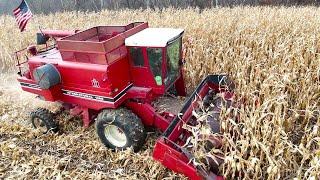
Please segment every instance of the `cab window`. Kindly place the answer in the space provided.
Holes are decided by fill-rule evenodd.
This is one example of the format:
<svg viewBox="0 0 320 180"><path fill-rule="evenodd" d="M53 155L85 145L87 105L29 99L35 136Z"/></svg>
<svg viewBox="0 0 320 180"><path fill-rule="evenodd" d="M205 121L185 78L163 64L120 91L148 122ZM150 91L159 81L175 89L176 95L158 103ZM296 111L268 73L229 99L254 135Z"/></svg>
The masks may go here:
<svg viewBox="0 0 320 180"><path fill-rule="evenodd" d="M131 47L130 50L131 59L132 59L134 67L135 66L144 66L144 60L142 50L142 48L136 47Z"/></svg>
<svg viewBox="0 0 320 180"><path fill-rule="evenodd" d="M174 82L178 76L179 72L179 64L181 44L181 38L179 38L175 40L175 41L168 45L167 50L167 72L165 80L165 83L167 86Z"/></svg>
<svg viewBox="0 0 320 180"><path fill-rule="evenodd" d="M157 85L162 85L162 48L147 48L147 53L151 70L153 73L153 75Z"/></svg>

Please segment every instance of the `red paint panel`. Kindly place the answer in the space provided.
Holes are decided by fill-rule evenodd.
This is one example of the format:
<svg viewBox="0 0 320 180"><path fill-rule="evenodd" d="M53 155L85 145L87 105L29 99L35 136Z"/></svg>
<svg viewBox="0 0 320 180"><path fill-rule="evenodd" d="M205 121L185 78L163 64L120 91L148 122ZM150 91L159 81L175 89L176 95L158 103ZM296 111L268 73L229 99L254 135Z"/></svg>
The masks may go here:
<svg viewBox="0 0 320 180"><path fill-rule="evenodd" d="M50 89L46 90L38 88L33 87L21 86L21 88L25 91L35 94L36 94L43 97L44 98L48 101L53 101L51 102L58 100L61 95L60 86L56 85L58 86L51 87ZM19 77L18 80L21 83L25 83L30 84L35 86L37 85L36 82L30 79L28 79L24 77Z"/></svg>
<svg viewBox="0 0 320 180"><path fill-rule="evenodd" d="M154 159L158 160L159 161L165 166L170 169L178 173L181 173L193 180L199 180L203 179L197 172L197 170L190 164L188 164L188 161L183 161L184 158L185 160L185 156L181 153L177 151L173 148L165 143L163 139L158 139L155 146L153 154Z"/></svg>
<svg viewBox="0 0 320 180"><path fill-rule="evenodd" d="M41 30L41 33L47 36L52 37L63 37L75 34L76 32L76 30L71 31L65 30Z"/></svg>
<svg viewBox="0 0 320 180"><path fill-rule="evenodd" d="M100 64L109 61L107 53L108 53L124 45L125 38L126 38L148 27L148 23L132 23L125 26L99 26L91 28L90 29L78 32L76 34L57 40L57 45L61 53L62 58L67 61L90 62ZM96 54L99 60L95 61L92 54ZM115 55L121 55L117 58L119 58L124 55L119 52ZM115 52L111 53L114 57ZM115 59L111 59L110 62L111 62ZM72 55L69 53L72 52Z"/></svg>
<svg viewBox="0 0 320 180"><path fill-rule="evenodd" d="M130 109L141 118L142 121L145 126L152 126L156 127L162 131L166 130L170 122L170 121L160 115L156 113L156 109L149 104L147 103L142 103L131 101L127 102L126 101L126 106Z"/></svg>

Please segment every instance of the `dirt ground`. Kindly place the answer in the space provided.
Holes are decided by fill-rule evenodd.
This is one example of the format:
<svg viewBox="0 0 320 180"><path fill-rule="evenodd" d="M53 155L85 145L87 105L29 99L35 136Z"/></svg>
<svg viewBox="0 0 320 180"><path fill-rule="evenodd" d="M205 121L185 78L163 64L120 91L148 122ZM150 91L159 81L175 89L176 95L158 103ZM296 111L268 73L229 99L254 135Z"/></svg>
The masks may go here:
<svg viewBox="0 0 320 180"><path fill-rule="evenodd" d="M159 132L152 132L148 133L148 139L146 144L140 152L134 153L129 149L122 152L113 152L104 147L100 142L95 132L94 126L84 129L79 118L70 116L66 112L61 114L57 117L61 131L57 134L44 135L33 129L29 120L29 112L38 107L44 107L49 109L54 112L59 109L59 105L55 103L49 103L36 99L35 95L22 91L20 88L15 75L10 74L8 75L1 75L0 82L0 179L50 179L54 178L59 179L130 179L179 179L183 177L165 168L159 163L152 159L153 148L156 138L160 135ZM177 112L184 99L179 99L176 101L161 101L158 106L172 112Z"/></svg>

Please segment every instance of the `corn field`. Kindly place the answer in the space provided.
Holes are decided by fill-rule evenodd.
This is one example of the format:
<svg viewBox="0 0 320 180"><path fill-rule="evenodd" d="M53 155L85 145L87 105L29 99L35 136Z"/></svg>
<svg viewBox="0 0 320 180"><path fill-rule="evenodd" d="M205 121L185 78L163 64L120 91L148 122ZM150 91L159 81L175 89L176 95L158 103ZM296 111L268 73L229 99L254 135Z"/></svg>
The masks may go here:
<svg viewBox="0 0 320 180"><path fill-rule="evenodd" d="M0 178L75 178L86 179L90 178L151 179L166 179L185 178L166 169L158 163L152 160L152 151L155 140L160 134L151 133L142 151L134 153L129 150L122 152L113 152L104 148L96 137L93 126L85 130L81 126L81 121L64 114L58 117L63 121L61 134L42 135L33 130L28 120L28 112L40 106L56 110L58 105L54 103L50 104L34 99L35 96L21 91L14 75L15 59L11 56L13 52L35 42L35 34L40 26L44 29L83 29L97 25L126 24L135 21L148 21L150 27L169 27L184 28L185 72L189 92L208 74L228 74L236 86L237 99L246 99L239 107L239 120L235 121L228 116L228 112L221 112L222 121L224 164L220 166L220 173L229 179L239 177L246 179L320 179L320 173L320 18L320 9L315 7L237 7L233 8L217 8L200 11L196 9L189 9L139 10L104 11L97 13L88 13L68 12L46 15L35 15L28 25L26 32L20 33L12 16L0 16L0 70L1 74L0 85Z"/></svg>

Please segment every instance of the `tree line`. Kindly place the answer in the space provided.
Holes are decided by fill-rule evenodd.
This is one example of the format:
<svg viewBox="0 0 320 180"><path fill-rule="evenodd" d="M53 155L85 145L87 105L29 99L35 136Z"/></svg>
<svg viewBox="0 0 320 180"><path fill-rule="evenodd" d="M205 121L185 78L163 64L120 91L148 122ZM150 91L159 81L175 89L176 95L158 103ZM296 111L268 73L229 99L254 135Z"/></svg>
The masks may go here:
<svg viewBox="0 0 320 180"><path fill-rule="evenodd" d="M285 5L289 6L296 5L319 5L320 0L26 0L31 8L33 13L40 13L47 14L56 12L67 11L99 11L103 9L121 9L125 8L136 9L144 9L148 8L153 9L160 9L168 7L183 8L192 7L196 7L200 9L210 8L215 7L230 7L240 5L249 5L253 6L262 5ZM12 14L12 10L18 6L21 0L0 0L0 14Z"/></svg>

